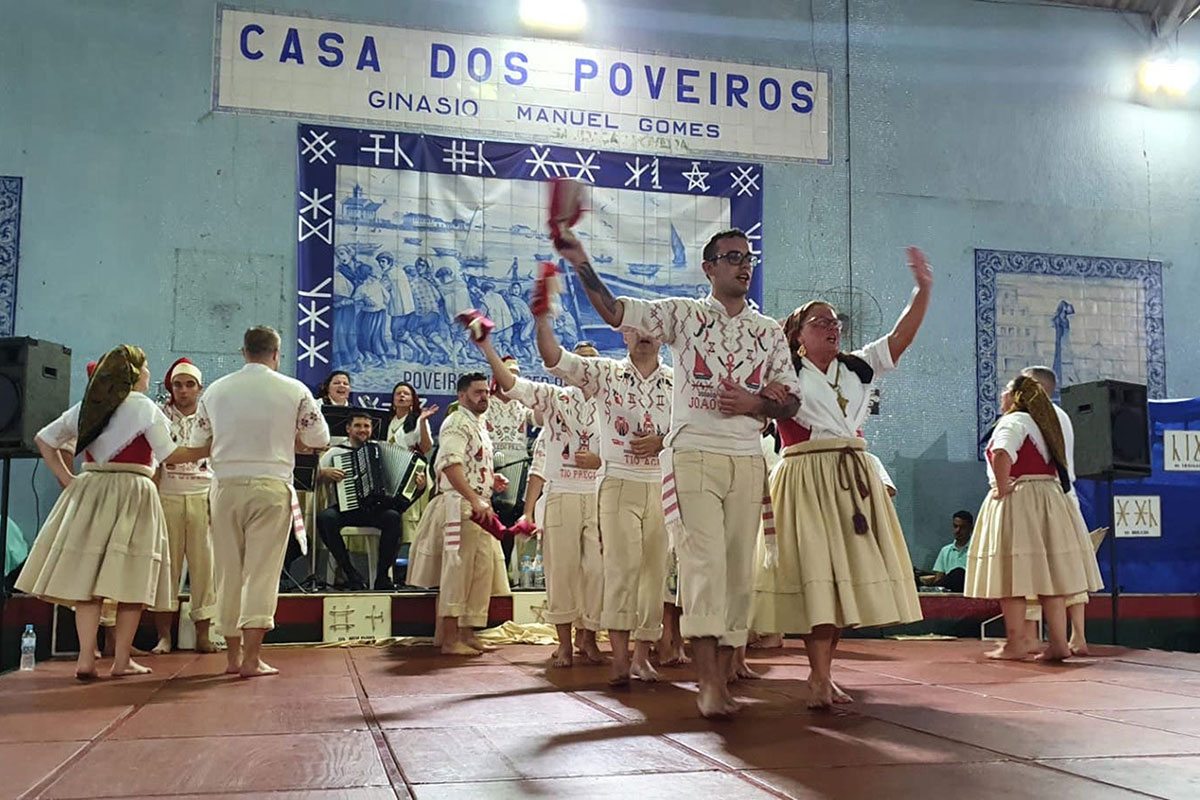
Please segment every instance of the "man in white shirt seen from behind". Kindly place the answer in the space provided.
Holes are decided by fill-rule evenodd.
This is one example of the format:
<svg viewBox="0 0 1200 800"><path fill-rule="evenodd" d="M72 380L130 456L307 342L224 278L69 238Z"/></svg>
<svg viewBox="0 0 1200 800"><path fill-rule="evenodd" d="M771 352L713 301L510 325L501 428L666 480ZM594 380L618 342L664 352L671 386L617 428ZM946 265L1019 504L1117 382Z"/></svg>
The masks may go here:
<svg viewBox="0 0 1200 800"><path fill-rule="evenodd" d="M273 628L278 594L278 580L293 522L295 498L292 482L296 442L312 449L329 446L329 430L316 400L301 382L278 373L280 341L277 331L258 325L246 331L243 342L244 368L214 382L201 398L189 447L176 450L170 462L191 461L208 454L216 480L210 496L213 544L220 585L217 617L218 629L228 642L226 672L250 678L279 672L260 659L264 635Z"/></svg>

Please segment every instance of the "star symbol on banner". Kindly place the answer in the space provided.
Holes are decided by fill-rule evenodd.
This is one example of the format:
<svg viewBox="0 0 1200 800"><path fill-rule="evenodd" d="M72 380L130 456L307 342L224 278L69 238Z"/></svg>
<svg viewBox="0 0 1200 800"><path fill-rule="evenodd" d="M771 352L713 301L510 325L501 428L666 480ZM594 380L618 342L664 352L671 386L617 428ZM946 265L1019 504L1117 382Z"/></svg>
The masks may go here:
<svg viewBox="0 0 1200 800"><path fill-rule="evenodd" d="M303 215L311 212L313 221L318 219L321 214L332 216L332 210L325 207L325 203L333 198L333 194L322 195L319 188L314 188L311 196L306 194L302 188L299 192L300 197L309 203L301 209L299 213Z"/></svg>
<svg viewBox="0 0 1200 800"><path fill-rule="evenodd" d="M297 358L297 363L301 362L307 359L309 368L314 367L317 361L327 364L329 363L328 359L319 352L330 345L329 340L317 341L315 336L310 334L306 343L302 338L297 340L301 350Z"/></svg>
<svg viewBox="0 0 1200 800"><path fill-rule="evenodd" d="M706 181L711 172L700 170L699 161L693 161L691 171L681 173L681 176L688 180L688 184L687 191L692 191L698 189L702 192L708 192L710 188Z"/></svg>
<svg viewBox="0 0 1200 800"><path fill-rule="evenodd" d="M575 155L578 163L569 167L577 169L575 179L581 181L585 180L590 183L595 183L595 177L592 171L601 169L600 165L593 163L597 155L594 151L588 154L586 160L581 152L576 151Z"/></svg>
<svg viewBox="0 0 1200 800"><path fill-rule="evenodd" d="M336 140L326 140L331 135L329 131L321 132L310 130L311 140L302 135L301 140L304 145L301 151L301 156L312 154L308 161L309 165L319 160L323 164L328 164L327 156L336 157L335 146Z"/></svg>
<svg viewBox="0 0 1200 800"><path fill-rule="evenodd" d="M329 304L320 305L317 300L312 300L307 308L303 303L298 303L298 308L305 315L298 321L298 328L308 325L310 329L310 333L315 333L316 326L319 325L325 328L329 328L329 324L321 317L331 308Z"/></svg>
<svg viewBox="0 0 1200 800"><path fill-rule="evenodd" d="M332 244L333 227L332 229L333 219L331 217L315 225L309 222L303 215L298 216L299 229L298 232L298 241L302 242L311 236L315 235L320 239L328 244Z"/></svg>
<svg viewBox="0 0 1200 800"><path fill-rule="evenodd" d="M656 157L643 165L639 155L634 162L624 162L631 175L625 182L623 186L628 187L632 184L635 188L640 188L642 176L650 170L650 180L652 188L661 189L659 174L659 159Z"/></svg>
<svg viewBox="0 0 1200 800"><path fill-rule="evenodd" d="M736 189L738 196L748 195L753 196L753 192L760 189L758 184L759 176L753 173L753 167L737 167L731 174L731 189Z"/></svg>
<svg viewBox="0 0 1200 800"><path fill-rule="evenodd" d="M747 240L751 254L756 255L761 255L761 239L762 239L761 228L762 222L758 221L746 231ZM756 248L756 242L760 243Z"/></svg>
<svg viewBox="0 0 1200 800"><path fill-rule="evenodd" d="M554 162L549 160L552 154L550 148L546 146L540 153L536 146L530 146L530 151L534 157L524 161L531 166L529 177L535 177L540 170L547 179L559 176L558 165Z"/></svg>
<svg viewBox="0 0 1200 800"><path fill-rule="evenodd" d="M325 289L332 283L332 278L326 278L311 290L302 290L298 292L299 296L304 297L323 298L327 299L331 297L331 293Z"/></svg>

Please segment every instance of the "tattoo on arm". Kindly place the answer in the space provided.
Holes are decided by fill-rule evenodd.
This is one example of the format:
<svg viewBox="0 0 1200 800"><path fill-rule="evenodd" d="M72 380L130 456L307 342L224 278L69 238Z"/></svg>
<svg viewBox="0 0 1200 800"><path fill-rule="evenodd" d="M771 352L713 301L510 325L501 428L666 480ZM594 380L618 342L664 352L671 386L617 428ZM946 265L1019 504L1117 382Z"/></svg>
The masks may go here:
<svg viewBox="0 0 1200 800"><path fill-rule="evenodd" d="M799 399L793 395L789 394L785 402L778 403L765 397L761 398L762 407L761 412L763 416L773 419L791 419L797 412L800 405Z"/></svg>
<svg viewBox="0 0 1200 800"><path fill-rule="evenodd" d="M595 299L602 303L604 308L600 310L615 314L617 310L617 302L606 285L601 280L590 263L585 261L577 267L577 273L585 288L596 295Z"/></svg>

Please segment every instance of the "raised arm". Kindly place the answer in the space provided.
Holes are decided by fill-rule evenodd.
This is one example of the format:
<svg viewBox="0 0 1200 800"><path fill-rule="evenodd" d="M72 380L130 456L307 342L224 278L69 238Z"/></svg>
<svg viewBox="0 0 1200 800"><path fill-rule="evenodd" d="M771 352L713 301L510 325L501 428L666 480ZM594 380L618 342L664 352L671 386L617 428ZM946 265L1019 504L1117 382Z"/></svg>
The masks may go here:
<svg viewBox="0 0 1200 800"><path fill-rule="evenodd" d="M516 383L516 378L504 363L492 344L490 338L486 338L481 341L472 340L484 355L492 372L494 379L501 390L505 392L511 391Z"/></svg>
<svg viewBox="0 0 1200 800"><path fill-rule="evenodd" d="M920 249L911 246L907 248L908 264L916 284L909 303L901 314L888 337L889 350L893 363L897 362L914 339L921 325L929 303L933 282L932 271L924 254Z"/></svg>
<svg viewBox="0 0 1200 800"><path fill-rule="evenodd" d="M582 245L577 239L557 241L555 245L559 253L572 265L584 288L590 302L607 324L614 328L620 327L624 317L624 309L622 303L614 297L608 287L602 282L592 266Z"/></svg>
<svg viewBox="0 0 1200 800"><path fill-rule="evenodd" d="M555 368L561 359L562 348L554 333L550 315L544 314L536 317L535 324L537 346L546 368Z"/></svg>

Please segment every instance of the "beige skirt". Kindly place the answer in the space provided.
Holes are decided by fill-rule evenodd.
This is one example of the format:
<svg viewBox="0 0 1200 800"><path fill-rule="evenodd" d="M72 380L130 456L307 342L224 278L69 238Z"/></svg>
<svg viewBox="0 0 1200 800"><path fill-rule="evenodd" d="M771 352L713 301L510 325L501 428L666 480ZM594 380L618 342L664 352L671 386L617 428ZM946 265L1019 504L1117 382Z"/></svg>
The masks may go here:
<svg viewBox="0 0 1200 800"><path fill-rule="evenodd" d="M1090 539L1075 519L1070 500L1063 492L1057 478L1046 476L1026 476L1018 479L1012 493L999 500L989 492L982 504L976 521L968 557L964 593L969 597L996 598L1069 595L1102 589L1102 583Z"/></svg>
<svg viewBox="0 0 1200 800"><path fill-rule="evenodd" d="M168 534L158 493L149 468L123 464L90 465L63 490L37 537L16 585L17 589L55 604L68 605L98 599L170 609L171 597Z"/></svg>
<svg viewBox="0 0 1200 800"><path fill-rule="evenodd" d="M824 439L794 445L783 451L783 460L771 474L770 485L779 552L778 564L773 568L757 567L750 628L761 633L809 633L817 625L832 625L842 628L879 626L914 622L922 619L911 562L896 512L883 483L864 457L865 443L862 439ZM855 514L868 524L865 532L856 531ZM857 486L865 487L869 496L862 498Z"/></svg>
<svg viewBox="0 0 1200 800"><path fill-rule="evenodd" d="M440 585L444 542L447 494L440 493L430 501L425 510L410 548L409 566L406 581L408 585L426 588L435 588ZM511 596L511 592L501 544L497 539L491 537L493 552L493 577L492 596Z"/></svg>

